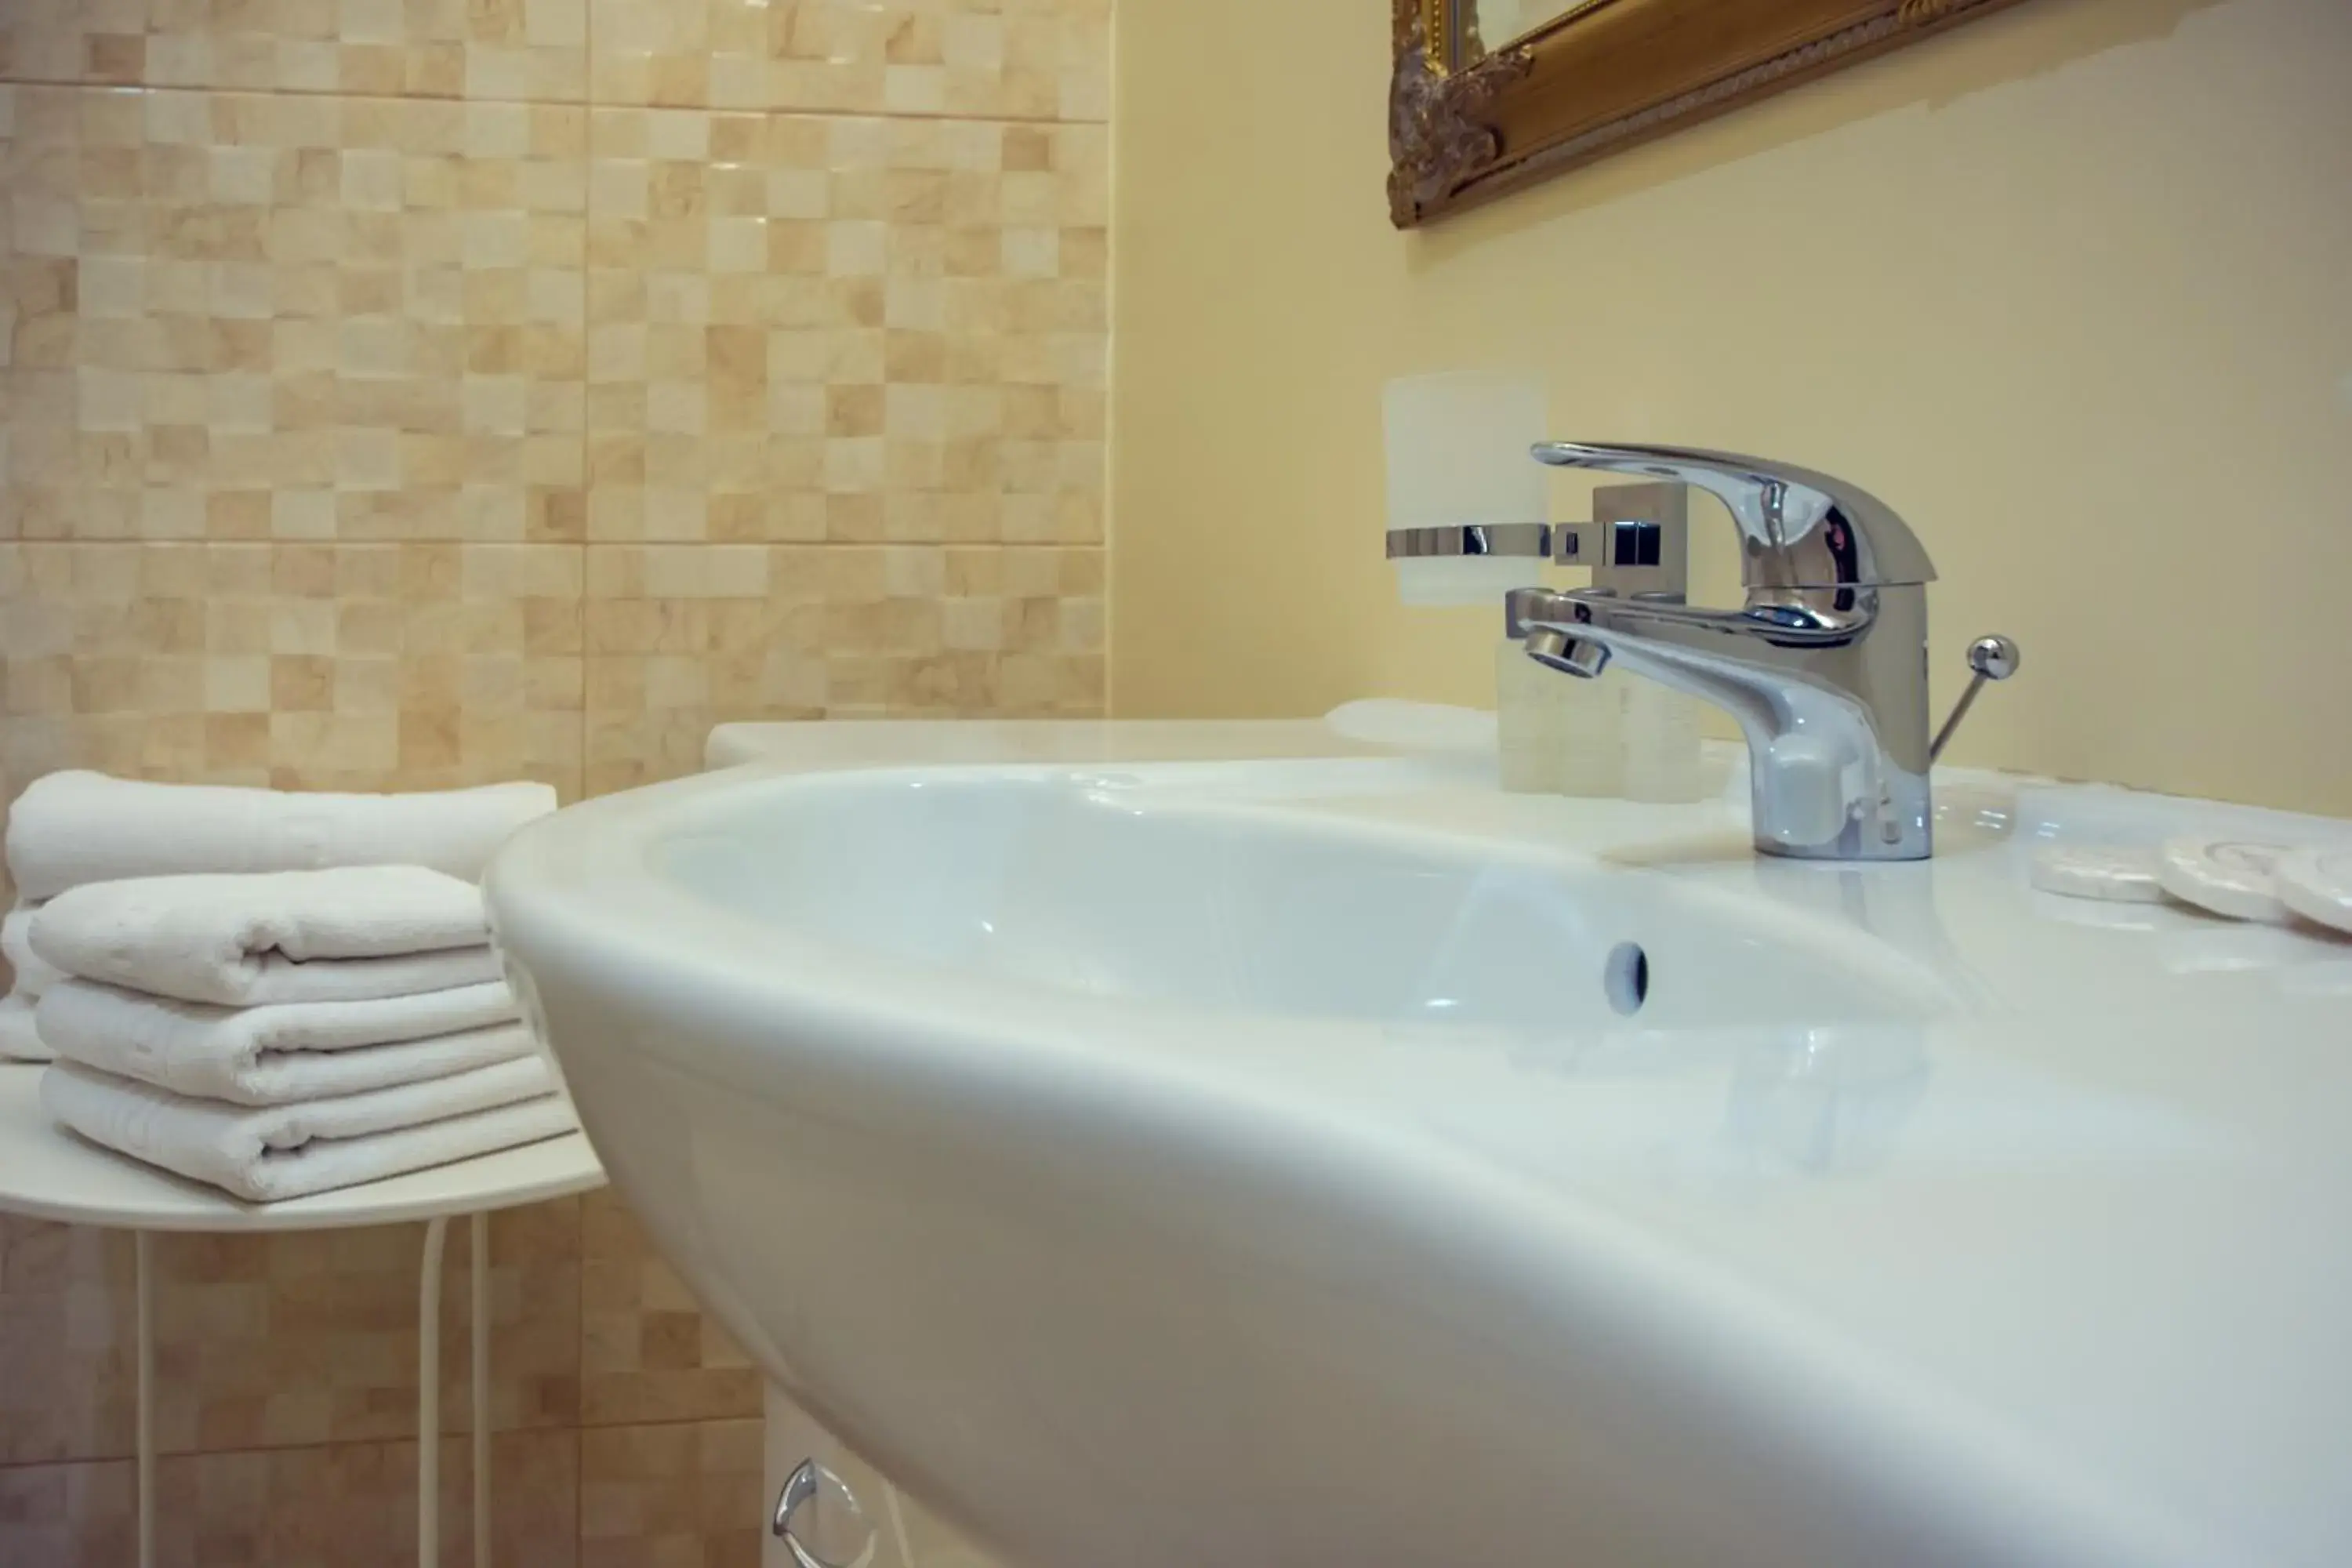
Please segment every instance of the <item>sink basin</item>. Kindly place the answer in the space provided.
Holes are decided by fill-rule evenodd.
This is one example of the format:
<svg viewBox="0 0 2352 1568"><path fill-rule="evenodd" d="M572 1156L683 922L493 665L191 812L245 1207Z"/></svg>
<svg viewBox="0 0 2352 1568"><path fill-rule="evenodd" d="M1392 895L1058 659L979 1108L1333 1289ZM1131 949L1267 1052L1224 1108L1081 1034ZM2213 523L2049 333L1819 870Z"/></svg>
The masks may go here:
<svg viewBox="0 0 2352 1568"><path fill-rule="evenodd" d="M1197 1013L1380 1024L1396 1029L1513 1031L1537 1037L1607 1027L1634 1015L1651 1028L1921 1017L1949 1000L1931 973L1826 921L1803 921L1573 856L1530 854L1503 859L1473 847L1159 795L1131 776L927 777L884 773L817 779L783 791L746 792L688 831L659 840L655 863L672 885L708 908L756 924L832 961L901 971L894 984L918 988L943 977Z"/></svg>
<svg viewBox="0 0 2352 1568"><path fill-rule="evenodd" d="M1738 785L1696 807L1508 798L1475 756L860 769L835 752L822 769L768 763L586 804L525 832L492 871L499 941L614 1180L708 1304L803 1407L884 1469L1021 1568L1329 1563L2316 1564L2352 1557L2352 1501L2337 1474L2352 1426L2352 1253L2340 1217L2352 1181L2352 947L2310 931L2241 928L2168 910L2066 906L2026 887L2025 853L2044 838L2132 842L2186 829L2341 837L2345 826L1990 777L1940 777L1939 858L1867 869L1756 859Z"/></svg>

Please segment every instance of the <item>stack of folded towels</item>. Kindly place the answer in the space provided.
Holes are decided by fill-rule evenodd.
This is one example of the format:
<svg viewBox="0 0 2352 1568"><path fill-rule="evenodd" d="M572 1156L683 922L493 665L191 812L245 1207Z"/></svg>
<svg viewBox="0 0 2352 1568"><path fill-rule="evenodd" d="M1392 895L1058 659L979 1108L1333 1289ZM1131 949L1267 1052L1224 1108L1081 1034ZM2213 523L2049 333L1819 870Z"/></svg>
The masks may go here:
<svg viewBox="0 0 2352 1568"><path fill-rule="evenodd" d="M0 1044L17 1056L55 1056L40 1084L49 1114L89 1140L257 1203L306 1195L549 1138L575 1129L574 1114L499 973L478 880L492 852L520 825L553 808L552 792L533 784L401 796L332 795L146 784L69 772L36 781L11 811L5 853L21 900L5 931L17 987L0 1009Z"/></svg>

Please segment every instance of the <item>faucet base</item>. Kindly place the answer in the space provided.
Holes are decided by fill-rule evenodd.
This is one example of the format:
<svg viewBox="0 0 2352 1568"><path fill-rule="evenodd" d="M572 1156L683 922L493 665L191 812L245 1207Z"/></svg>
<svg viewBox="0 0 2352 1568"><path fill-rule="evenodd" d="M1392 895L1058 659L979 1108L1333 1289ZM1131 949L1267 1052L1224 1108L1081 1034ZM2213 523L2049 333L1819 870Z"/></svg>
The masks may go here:
<svg viewBox="0 0 2352 1568"><path fill-rule="evenodd" d="M1752 786L1757 825L1754 844L1758 853L1780 858L1844 862L1899 862L1926 860L1933 855L1933 827L1927 779L1907 780L1885 793L1874 805L1849 816L1824 838L1815 842L1788 842L1767 829L1768 823L1792 821L1800 810L1787 799L1794 785L1786 778L1770 784L1760 782ZM1844 808L1845 801L1823 793L1824 810ZM1777 787L1778 795L1769 805L1763 792ZM1782 814L1777 820L1770 813L1777 808Z"/></svg>

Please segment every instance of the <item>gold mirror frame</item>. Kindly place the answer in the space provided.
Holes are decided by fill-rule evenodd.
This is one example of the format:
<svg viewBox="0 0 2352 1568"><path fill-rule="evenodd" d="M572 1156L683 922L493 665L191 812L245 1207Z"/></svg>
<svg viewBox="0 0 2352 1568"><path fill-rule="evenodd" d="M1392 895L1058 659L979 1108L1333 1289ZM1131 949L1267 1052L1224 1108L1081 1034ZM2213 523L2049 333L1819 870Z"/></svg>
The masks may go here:
<svg viewBox="0 0 2352 1568"><path fill-rule="evenodd" d="M2011 5L2019 0L1588 0L1522 37L1486 54L1463 10L1475 0L1392 0L1394 69L1391 95L1391 214L1398 228L1412 228L1455 210L1600 158Z"/></svg>

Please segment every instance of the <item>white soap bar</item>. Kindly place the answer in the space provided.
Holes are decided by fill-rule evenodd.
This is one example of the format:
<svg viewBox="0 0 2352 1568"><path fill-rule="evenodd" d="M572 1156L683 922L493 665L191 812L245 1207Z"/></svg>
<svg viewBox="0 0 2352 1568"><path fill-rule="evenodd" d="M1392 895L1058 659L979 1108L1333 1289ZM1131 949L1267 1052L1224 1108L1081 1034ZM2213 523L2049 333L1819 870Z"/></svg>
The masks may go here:
<svg viewBox="0 0 2352 1568"><path fill-rule="evenodd" d="M2070 898L2120 903L2153 904L2165 902L2167 896L2158 874L2158 858L2155 849L2146 847L2053 845L2038 851L2032 864L2031 881L2035 889Z"/></svg>
<svg viewBox="0 0 2352 1568"><path fill-rule="evenodd" d="M2277 864L2276 885L2281 900L2294 912L2310 921L2352 934L2352 847L2305 848L2289 854Z"/></svg>
<svg viewBox="0 0 2352 1568"><path fill-rule="evenodd" d="M2291 916L2278 891L2276 869L2291 847L2273 843L2183 838L2166 842L2159 855L2159 875L2164 889L2173 897L2212 912L2244 921L2285 924Z"/></svg>

